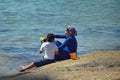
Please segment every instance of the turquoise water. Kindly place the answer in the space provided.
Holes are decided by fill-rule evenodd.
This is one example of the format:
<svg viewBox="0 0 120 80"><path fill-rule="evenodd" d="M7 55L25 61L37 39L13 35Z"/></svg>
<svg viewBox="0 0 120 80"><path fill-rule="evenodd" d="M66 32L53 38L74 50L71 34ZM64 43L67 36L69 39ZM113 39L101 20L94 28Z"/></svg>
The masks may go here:
<svg viewBox="0 0 120 80"><path fill-rule="evenodd" d="M0 52L0 69L5 69L3 70L11 71L15 70L20 66L18 65L26 64L30 62L35 59L37 59L43 55L38 55L37 52L39 50L40 44L39 37L47 34L53 32L51 33L59 34L64 33L64 30L66 26L70 25L74 25L76 28L78 32L78 36L76 37L78 41L78 52L81 56L81 54L85 54L91 52L103 50L119 50L120 48L120 18L120 4L120 0L0 0ZM0 71L0 75L4 75L1 73ZM60 40L63 41L65 40ZM2 57L4 56L5 58Z"/></svg>

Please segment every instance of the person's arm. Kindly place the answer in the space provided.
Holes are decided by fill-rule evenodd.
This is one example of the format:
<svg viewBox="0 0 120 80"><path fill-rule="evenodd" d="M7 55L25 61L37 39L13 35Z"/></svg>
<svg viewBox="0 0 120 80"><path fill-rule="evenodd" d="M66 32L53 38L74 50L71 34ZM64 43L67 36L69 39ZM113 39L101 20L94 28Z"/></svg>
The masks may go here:
<svg viewBox="0 0 120 80"><path fill-rule="evenodd" d="M39 50L38 53L41 54L42 52L44 52Z"/></svg>
<svg viewBox="0 0 120 80"><path fill-rule="evenodd" d="M58 53L58 51L55 51L55 55L59 54Z"/></svg>
<svg viewBox="0 0 120 80"><path fill-rule="evenodd" d="M58 47L56 45L55 50L56 48L55 53L56 56L58 53Z"/></svg>
<svg viewBox="0 0 120 80"><path fill-rule="evenodd" d="M44 42L41 46L39 51L38 52L39 54L43 53L44 49Z"/></svg>
<svg viewBox="0 0 120 80"><path fill-rule="evenodd" d="M54 37L57 38L66 38L66 35L64 34L58 35L60 34L54 34Z"/></svg>
<svg viewBox="0 0 120 80"><path fill-rule="evenodd" d="M56 44L54 50L55 48L55 52L54 52L56 56L58 53L58 48Z"/></svg>

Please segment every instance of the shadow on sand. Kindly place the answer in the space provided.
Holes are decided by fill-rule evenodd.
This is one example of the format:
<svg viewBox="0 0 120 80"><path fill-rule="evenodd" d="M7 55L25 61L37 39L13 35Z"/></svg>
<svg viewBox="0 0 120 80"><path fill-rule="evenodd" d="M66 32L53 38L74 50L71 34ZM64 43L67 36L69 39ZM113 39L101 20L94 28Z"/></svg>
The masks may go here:
<svg viewBox="0 0 120 80"><path fill-rule="evenodd" d="M0 77L0 80L17 80L19 76L19 79L22 80L27 80L25 79L29 80L27 79L34 80L38 79L43 80L54 80L52 79L46 75L42 74L39 76L33 76L35 77L31 76L25 76L26 73L27 75L31 73L32 72L21 72L19 73L13 74L5 76ZM21 76L22 76L22 77L21 78ZM24 76L24 77L23 78L23 76Z"/></svg>

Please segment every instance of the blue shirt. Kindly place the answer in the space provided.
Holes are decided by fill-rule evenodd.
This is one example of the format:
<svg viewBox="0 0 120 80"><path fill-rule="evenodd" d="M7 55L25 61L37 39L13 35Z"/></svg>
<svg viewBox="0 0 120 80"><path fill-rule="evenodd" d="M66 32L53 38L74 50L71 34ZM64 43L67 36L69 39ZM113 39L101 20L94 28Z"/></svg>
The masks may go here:
<svg viewBox="0 0 120 80"><path fill-rule="evenodd" d="M65 38L65 40L58 48L61 52L61 50L64 51L69 54L75 52L77 52L77 41L75 37L76 36L72 36L60 35L54 35L56 39L57 38Z"/></svg>

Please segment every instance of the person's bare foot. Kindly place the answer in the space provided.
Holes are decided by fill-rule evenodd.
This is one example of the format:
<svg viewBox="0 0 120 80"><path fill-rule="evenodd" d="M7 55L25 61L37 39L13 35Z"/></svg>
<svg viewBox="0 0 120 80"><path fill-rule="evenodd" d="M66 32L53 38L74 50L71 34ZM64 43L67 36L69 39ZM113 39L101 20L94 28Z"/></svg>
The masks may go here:
<svg viewBox="0 0 120 80"><path fill-rule="evenodd" d="M20 72L24 72L25 70L24 66L20 66L19 69Z"/></svg>

